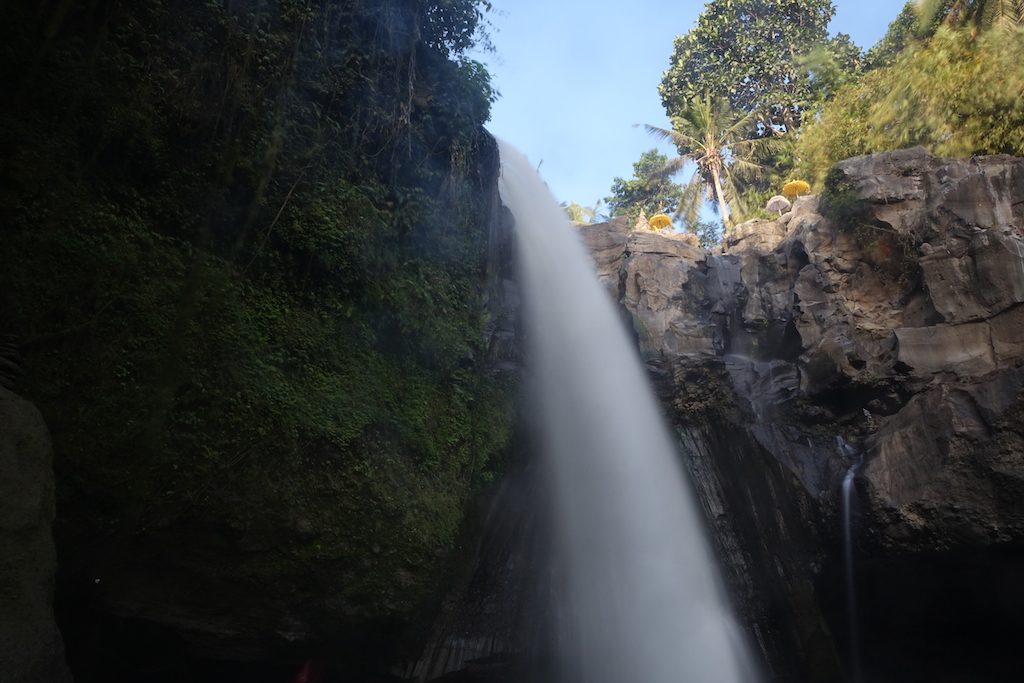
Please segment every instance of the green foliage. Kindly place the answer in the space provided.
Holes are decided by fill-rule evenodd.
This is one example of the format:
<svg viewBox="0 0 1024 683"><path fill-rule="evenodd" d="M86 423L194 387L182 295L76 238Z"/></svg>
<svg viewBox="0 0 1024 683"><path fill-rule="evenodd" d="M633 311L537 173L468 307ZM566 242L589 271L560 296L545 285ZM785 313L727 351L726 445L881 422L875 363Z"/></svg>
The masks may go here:
<svg viewBox="0 0 1024 683"><path fill-rule="evenodd" d="M836 161L861 154L921 145L942 156L965 156L996 153L1024 154L1024 69L1024 30L989 31L975 37L970 31L941 27L928 42L908 48L890 66L869 72L857 83L842 89L813 124L805 127L798 142L799 172L817 185Z"/></svg>
<svg viewBox="0 0 1024 683"><path fill-rule="evenodd" d="M713 249L721 243L722 239L722 227L720 223L699 220L685 225L685 231L697 236L699 244L704 249Z"/></svg>
<svg viewBox="0 0 1024 683"><path fill-rule="evenodd" d="M937 25L940 21L954 27L967 26L982 30L997 28L1007 29L1024 26L1024 0L921 0L919 7L921 25L926 27Z"/></svg>
<svg viewBox="0 0 1024 683"><path fill-rule="evenodd" d="M828 173L823 182L823 189L821 194L820 207L821 214L829 219L836 226L842 230L852 231L869 220L870 208L868 203L851 183L844 173L838 169L833 168Z"/></svg>
<svg viewBox="0 0 1024 683"><path fill-rule="evenodd" d="M688 102L707 94L728 99L733 108L744 113L758 112L764 130L787 131L799 128L806 111L825 99L841 79L837 73L856 70L860 59L859 52L846 35L829 39L827 28L834 13L832 0L713 0L707 4L693 30L676 38L669 69L665 72L659 90L669 117L681 115ZM826 69L808 70L804 64L813 51L821 52L814 62L831 65Z"/></svg>
<svg viewBox="0 0 1024 683"><path fill-rule="evenodd" d="M419 22L423 29L423 39L424 43L441 51L447 56L463 53L473 47L483 35L485 42L485 47L490 47L485 33L480 33L485 14L492 9L492 4L487 0L434 0L430 2L419 3L420 18Z"/></svg>
<svg viewBox="0 0 1024 683"><path fill-rule="evenodd" d="M329 599L344 599L348 611L407 616L428 592L454 539L466 501L509 441L512 387L488 374L483 333L491 183L498 164L493 141L481 130L495 96L484 68L461 55L472 46L487 2L454 0L374 6L355 0L312 5L300 0L233 2L5 2L0 10L0 71L3 75L0 184L0 320L18 333L28 370L22 390L41 405L54 435L61 532L77 561L89 555L97 537L121 553L156 532L197 518L217 533L240 534L301 518L307 532L282 537L274 554L247 568L245 576L269 586L286 571L321 572Z"/></svg>
<svg viewBox="0 0 1024 683"><path fill-rule="evenodd" d="M876 70L866 74L857 84L841 89L834 100L826 105L816 120L804 127L796 144L796 154L799 160L797 167L799 175L807 178L813 186L821 186L830 168L840 160L883 149L873 149L872 141L875 134L869 121L870 111L875 102L874 96L882 94L890 74L889 70Z"/></svg>
<svg viewBox="0 0 1024 683"><path fill-rule="evenodd" d="M678 208L683 188L663 173L670 159L653 148L643 153L638 161L633 164L633 177L627 180L619 177L614 178L611 189L612 195L605 199L612 216L627 216L635 220L642 210L649 216L659 213L674 213Z"/></svg>
<svg viewBox="0 0 1024 683"><path fill-rule="evenodd" d="M994 28L1007 29L1024 26L1024 0L914 0L908 2L897 17L890 25L883 39L868 51L865 60L869 69L891 65L903 50L908 49L916 41L926 40L935 34L939 27L944 24L951 27L968 27L975 31Z"/></svg>
<svg viewBox="0 0 1024 683"><path fill-rule="evenodd" d="M754 138L749 135L756 124L756 114L739 112L731 108L726 100L705 95L688 103L672 121L672 131L646 125L650 133L675 145L680 153L679 157L669 161L663 172L666 176L678 172L688 163L694 163L695 172L683 190L677 215L687 224L696 223L703 197L714 201L725 226L731 226L730 205L741 206L742 194L747 184L762 174L764 169L758 162L777 145L771 138Z"/></svg>
<svg viewBox="0 0 1024 683"><path fill-rule="evenodd" d="M590 224L601 218L599 211L602 200L598 200L594 205L590 207L584 206L574 201L566 203L563 202L561 205L567 217L575 223L582 224Z"/></svg>
<svg viewBox="0 0 1024 683"><path fill-rule="evenodd" d="M831 100L839 88L856 80L864 67L864 56L858 46L845 34L839 34L827 43L814 46L796 59L801 71L801 76L807 79L815 94L814 106L819 106Z"/></svg>
<svg viewBox="0 0 1024 683"><path fill-rule="evenodd" d="M886 33L881 40L868 50L865 56L866 69L873 69L890 65L904 49L917 39L933 33L938 24L938 19L933 20L926 28L922 26L917 0L910 0L889 26Z"/></svg>
<svg viewBox="0 0 1024 683"><path fill-rule="evenodd" d="M967 32L941 29L924 48L905 54L893 65L888 89L871 110L871 122L881 136L901 147L923 144L931 147L936 154L947 156L965 156L978 153L1024 153L1024 65L1024 31L986 33L976 40Z"/></svg>
<svg viewBox="0 0 1024 683"><path fill-rule="evenodd" d="M734 221L738 223L756 218L777 219L778 215L765 209L765 205L770 198L780 193L782 187L793 176L795 140L790 134L772 139L768 145L751 150L751 160L763 169L759 174L745 179L740 192L740 200L736 203Z"/></svg>

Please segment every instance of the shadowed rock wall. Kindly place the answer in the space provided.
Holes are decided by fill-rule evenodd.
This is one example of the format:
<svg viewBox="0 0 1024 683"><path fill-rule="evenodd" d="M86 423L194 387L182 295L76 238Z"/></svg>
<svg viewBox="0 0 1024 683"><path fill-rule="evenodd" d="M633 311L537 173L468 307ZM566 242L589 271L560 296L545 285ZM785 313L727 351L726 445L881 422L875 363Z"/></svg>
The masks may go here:
<svg viewBox="0 0 1024 683"><path fill-rule="evenodd" d="M54 577L56 568L56 555L51 527L55 515L52 452L49 434L42 417L34 406L8 390L0 386L0 607L0 680L11 683L65 683L71 680L64 659L64 647L53 616Z"/></svg>

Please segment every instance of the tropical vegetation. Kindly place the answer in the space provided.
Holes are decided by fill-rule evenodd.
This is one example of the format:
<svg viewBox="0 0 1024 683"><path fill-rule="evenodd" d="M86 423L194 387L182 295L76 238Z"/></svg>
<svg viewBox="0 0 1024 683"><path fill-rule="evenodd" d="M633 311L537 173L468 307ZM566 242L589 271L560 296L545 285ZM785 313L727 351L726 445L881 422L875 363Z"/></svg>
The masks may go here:
<svg viewBox="0 0 1024 683"><path fill-rule="evenodd" d="M600 210L602 200L598 200L593 206L585 206L574 201L568 202L561 205L566 215L572 222L580 224L586 224L593 223L601 217Z"/></svg>
<svg viewBox="0 0 1024 683"><path fill-rule="evenodd" d="M769 138L751 137L750 133L757 120L757 112L742 113L734 110L727 100L706 95L690 101L672 120L672 129L666 129L649 125L645 127L651 134L675 145L680 155L667 163L663 171L667 176L679 172L688 164L693 164L694 171L683 190L679 214L686 224L697 222L702 196L713 201L726 227L731 224L730 203L742 206L741 190L743 179L754 179L764 171L763 166L758 162L759 156L769 149L773 141Z"/></svg>
<svg viewBox="0 0 1024 683"><path fill-rule="evenodd" d="M807 112L829 97L832 80L814 77L804 64L814 52L818 64L828 63L841 71L852 72L859 68L861 53L844 33L830 38L827 29L835 11L832 0L712 0L699 16L695 28L676 38L669 67L663 75L659 91L669 117L681 116L691 101L708 96L725 99L733 109L744 114L755 114L758 123L757 136L788 132L799 128Z"/></svg>
<svg viewBox="0 0 1024 683"><path fill-rule="evenodd" d="M796 148L799 172L819 184L835 163L850 156L921 145L938 155L964 157L979 154L1007 153L1024 156L1024 51L1024 29L1003 24L999 30L978 31L975 27L942 25L928 39L911 42L886 65L866 73L860 80L841 89L802 132Z"/></svg>
<svg viewBox="0 0 1024 683"><path fill-rule="evenodd" d="M651 177L665 177L693 162L695 171L680 193L676 213L687 223L695 221L704 200L711 202L726 225L757 216L770 216L761 207L793 177L802 176L819 188L829 170L838 160L862 154L923 144L938 155L959 156L996 153L1024 154L1024 0L924 0L908 2L876 45L864 53L843 34L829 37L827 26L836 11L832 0L711 0L690 31L678 37L659 89L672 129L647 128L676 146L680 154ZM624 182L616 178L616 190L620 195Z"/></svg>

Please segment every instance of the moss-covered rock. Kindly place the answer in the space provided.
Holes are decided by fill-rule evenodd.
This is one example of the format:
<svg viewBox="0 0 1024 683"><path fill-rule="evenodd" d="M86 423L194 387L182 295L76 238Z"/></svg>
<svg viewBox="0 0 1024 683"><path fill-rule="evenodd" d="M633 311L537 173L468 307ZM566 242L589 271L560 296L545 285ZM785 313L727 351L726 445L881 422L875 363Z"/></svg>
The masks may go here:
<svg viewBox="0 0 1024 683"><path fill-rule="evenodd" d="M19 388L39 403L54 436L63 612L73 666L88 677L117 665L94 659L95 652L119 648L125 632L93 627L94 615L155 624L182 638L196 657L290 659L329 641L334 654L363 662L383 655L434 599L472 491L497 468L511 428L514 380L494 372L488 357L486 290L496 199L497 152L483 128L492 95L485 70L462 57L479 17L478 2L445 3L443 13L409 7L381 12L354 1L311 7L299 2L191 3L173 9L160 0L135 3L63 3L37 11L34 2L4 4L2 124L0 326L17 337L26 369ZM75 643L77 631L97 631L100 645Z"/></svg>

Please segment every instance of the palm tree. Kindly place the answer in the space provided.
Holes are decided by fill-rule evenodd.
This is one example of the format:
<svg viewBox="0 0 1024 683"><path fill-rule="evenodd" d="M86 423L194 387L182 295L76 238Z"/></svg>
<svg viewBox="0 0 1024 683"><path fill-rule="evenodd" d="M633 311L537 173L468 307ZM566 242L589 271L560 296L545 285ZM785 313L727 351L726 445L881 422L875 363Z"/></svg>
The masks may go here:
<svg viewBox="0 0 1024 683"><path fill-rule="evenodd" d="M919 7L923 26L930 25L936 16L940 16L948 25L959 26L969 24L983 30L995 27L1003 27L1024 26L1024 0L922 0Z"/></svg>
<svg viewBox="0 0 1024 683"><path fill-rule="evenodd" d="M646 125L646 130L657 137L675 144L681 156L670 161L662 173L668 175L678 173L688 161L694 163L697 168L684 189L678 214L688 225L696 221L699 211L701 194L716 202L725 226L730 224L729 200L738 203L744 179L757 177L765 169L754 160L772 146L773 140L766 138L751 138L757 127L757 112L743 113L732 110L725 98L713 99L709 94L690 102L680 115L672 118L672 130Z"/></svg>
<svg viewBox="0 0 1024 683"><path fill-rule="evenodd" d="M562 203L561 206L570 220L576 223L587 224L592 223L600 217L599 211L602 201L598 200L593 207L586 207L576 202Z"/></svg>

